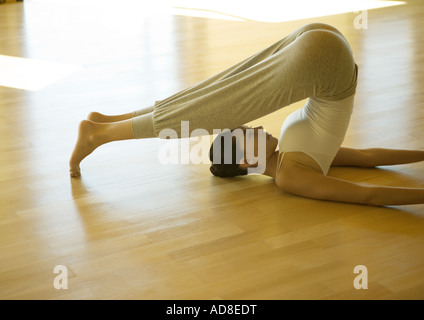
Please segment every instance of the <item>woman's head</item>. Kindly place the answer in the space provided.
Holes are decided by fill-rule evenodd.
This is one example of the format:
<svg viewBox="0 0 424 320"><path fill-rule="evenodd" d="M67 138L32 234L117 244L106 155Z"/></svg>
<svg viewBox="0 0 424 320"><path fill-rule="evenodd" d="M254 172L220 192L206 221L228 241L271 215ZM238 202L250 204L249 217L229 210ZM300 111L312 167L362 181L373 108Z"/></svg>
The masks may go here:
<svg viewBox="0 0 424 320"><path fill-rule="evenodd" d="M245 175L252 172L259 173L264 173L267 161L275 151L278 144L278 139L265 132L262 126L251 128L244 126L231 131L227 130L217 136L211 146L209 153L210 160L212 163L210 170L213 175L221 177L232 177L240 175Z"/></svg>

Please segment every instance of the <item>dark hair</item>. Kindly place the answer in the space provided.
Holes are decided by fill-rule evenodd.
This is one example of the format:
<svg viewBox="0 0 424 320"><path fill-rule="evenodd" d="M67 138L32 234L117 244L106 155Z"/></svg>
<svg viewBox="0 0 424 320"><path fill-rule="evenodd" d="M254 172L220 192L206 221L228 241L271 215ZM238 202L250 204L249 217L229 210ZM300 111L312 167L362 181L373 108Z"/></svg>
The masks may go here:
<svg viewBox="0 0 424 320"><path fill-rule="evenodd" d="M216 137L211 146L209 152L209 158L212 163L210 167L210 171L214 176L225 177L233 177L241 175L247 175L248 171L240 166L240 161L244 156L244 152L240 148L237 142L236 136L233 135L233 131L228 130L221 133ZM226 145L225 140L231 138L231 151L229 148L225 148ZM231 152L231 162L225 160L226 152ZM229 156L227 154L227 159Z"/></svg>

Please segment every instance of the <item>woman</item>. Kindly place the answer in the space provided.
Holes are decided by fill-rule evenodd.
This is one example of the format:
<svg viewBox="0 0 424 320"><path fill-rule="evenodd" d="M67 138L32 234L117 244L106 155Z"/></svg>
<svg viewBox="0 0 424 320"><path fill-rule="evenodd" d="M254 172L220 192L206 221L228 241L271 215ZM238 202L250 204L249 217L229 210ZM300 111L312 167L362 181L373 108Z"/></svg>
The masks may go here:
<svg viewBox="0 0 424 320"><path fill-rule="evenodd" d="M91 113L88 119L80 123L78 140L70 160L70 172L73 177L80 175L80 162L99 146L112 141L159 137L164 129L173 129L180 137L184 137L181 128L182 121L188 121L191 129L201 128L212 134L214 129L231 128L233 132L218 135L211 148L212 174L223 177L247 174L248 170L257 166L246 152L246 146L252 141L257 155L260 148L264 149L266 166L263 173L275 179L277 186L286 191L301 196L317 199L375 205L398 205L424 203L424 189L381 187L366 186L326 176L331 166L353 166L366 167L410 163L424 160L424 151L375 149L361 150L341 148L352 112L357 79L357 68L348 42L338 30L326 24L309 24L296 30L289 35L266 49L226 70L198 84L156 103L153 107L118 116L107 116L97 113ZM266 139L259 139L264 133L262 126L249 130L244 124L296 102L308 98L304 107L290 115L282 125L280 141L267 133ZM232 137L231 150L226 150L222 141L229 133ZM215 163L215 159L224 159L228 151L234 163ZM233 133L242 130L245 139L233 139ZM237 150L242 150L241 156L237 156ZM252 130L253 136L245 135ZM216 150L220 150L220 154L216 156Z"/></svg>

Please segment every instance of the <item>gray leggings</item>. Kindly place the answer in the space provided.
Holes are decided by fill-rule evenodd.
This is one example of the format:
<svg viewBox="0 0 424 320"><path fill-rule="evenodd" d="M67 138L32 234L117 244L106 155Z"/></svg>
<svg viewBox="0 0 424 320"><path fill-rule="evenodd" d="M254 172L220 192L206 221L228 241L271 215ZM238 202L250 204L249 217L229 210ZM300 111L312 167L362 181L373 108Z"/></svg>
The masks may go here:
<svg viewBox="0 0 424 320"><path fill-rule="evenodd" d="M210 78L156 103L152 108L135 111L133 121L134 138L158 137L162 129L174 129L181 138L181 121L189 121L190 131L200 127L213 135L213 129L232 129L276 111L295 102L311 97L332 101L341 100L355 93L357 78L357 68L348 42L338 30L328 25L315 23L301 27L279 41L249 58Z"/></svg>

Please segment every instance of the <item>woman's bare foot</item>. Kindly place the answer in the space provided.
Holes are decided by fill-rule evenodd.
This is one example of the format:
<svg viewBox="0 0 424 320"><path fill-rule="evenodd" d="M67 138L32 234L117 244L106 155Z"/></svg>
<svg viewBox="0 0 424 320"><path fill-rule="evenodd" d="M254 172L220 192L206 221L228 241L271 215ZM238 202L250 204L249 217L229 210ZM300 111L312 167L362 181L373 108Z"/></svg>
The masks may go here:
<svg viewBox="0 0 424 320"><path fill-rule="evenodd" d="M109 116L102 114L98 112L92 112L88 115L87 119L93 122L102 123L108 123L122 121L130 119L133 117L133 114L131 113L113 116Z"/></svg>
<svg viewBox="0 0 424 320"><path fill-rule="evenodd" d="M134 136L132 126L132 119L108 123L99 123L87 120L83 120L80 124L78 138L73 152L69 162L70 166L70 173L72 177L76 177L80 175L80 163L99 146L110 142L123 140L134 139Z"/></svg>
<svg viewBox="0 0 424 320"><path fill-rule="evenodd" d="M97 147L101 145L100 133L100 129L99 124L94 123L90 121L84 120L80 123L78 138L72 154L71 158L69 162L70 166L70 173L71 177L75 177L80 176L80 162L86 157L94 151Z"/></svg>

